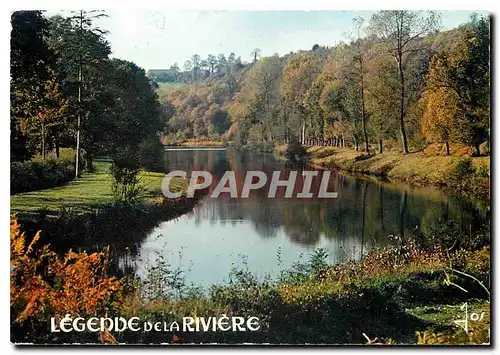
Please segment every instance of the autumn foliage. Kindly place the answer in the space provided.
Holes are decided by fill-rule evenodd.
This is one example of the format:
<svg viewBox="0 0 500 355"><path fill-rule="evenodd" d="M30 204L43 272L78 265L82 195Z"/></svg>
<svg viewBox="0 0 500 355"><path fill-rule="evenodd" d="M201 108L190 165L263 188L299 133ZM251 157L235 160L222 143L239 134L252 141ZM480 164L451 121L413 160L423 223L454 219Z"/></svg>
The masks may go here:
<svg viewBox="0 0 500 355"><path fill-rule="evenodd" d="M93 254L68 252L64 258L60 257L46 245L39 246L40 233L37 233L29 244L15 216L12 215L10 228L11 250L11 266L10 293L11 315L14 322L26 325L33 322L40 321L46 322L46 327L48 331L50 317L62 318L67 314L73 316L112 316L116 303L120 298L121 280L106 276L109 254L107 249L101 252Z"/></svg>

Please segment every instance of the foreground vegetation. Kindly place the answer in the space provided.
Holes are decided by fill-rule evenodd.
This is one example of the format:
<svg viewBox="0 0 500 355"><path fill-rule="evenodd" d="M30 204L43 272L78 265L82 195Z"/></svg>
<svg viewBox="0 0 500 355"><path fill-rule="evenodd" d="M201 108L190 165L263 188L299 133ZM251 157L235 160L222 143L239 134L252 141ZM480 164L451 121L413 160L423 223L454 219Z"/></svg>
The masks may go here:
<svg viewBox="0 0 500 355"><path fill-rule="evenodd" d="M258 280L244 268L233 268L229 284L212 287L207 293L185 283L180 272L171 268L167 260L159 259L140 282L133 278L120 279L107 276L106 269L110 257L107 250L94 254L68 253L63 260L46 247L39 246L38 235L29 242L14 218L11 223L11 254L13 267L11 273L11 315L13 324L12 341L56 342L157 343L161 342L202 343L310 343L463 344L481 344L489 342L489 328L490 248L480 242L468 250L419 245L414 239L398 241L391 247L371 252L359 262L346 262L333 266L326 264L324 250L318 249L307 263L297 264L282 273L278 280ZM156 332L52 333L48 332L48 316L55 315L59 319L68 313L73 317L109 316L140 317L143 321L181 322L184 316L214 316L231 315L259 317L262 330L255 332ZM468 335L452 321L464 318L460 306L467 301L471 312L484 313L480 321L470 322ZM41 263L50 266L48 275L40 267Z"/></svg>

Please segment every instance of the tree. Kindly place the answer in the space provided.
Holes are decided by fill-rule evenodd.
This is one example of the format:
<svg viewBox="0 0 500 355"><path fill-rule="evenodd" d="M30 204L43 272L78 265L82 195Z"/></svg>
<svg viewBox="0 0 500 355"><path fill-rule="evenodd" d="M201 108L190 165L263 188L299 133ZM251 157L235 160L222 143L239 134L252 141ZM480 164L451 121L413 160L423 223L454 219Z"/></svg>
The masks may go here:
<svg viewBox="0 0 500 355"><path fill-rule="evenodd" d="M217 62L218 73L225 73L225 74L229 73L228 62L224 54L221 53L218 55Z"/></svg>
<svg viewBox="0 0 500 355"><path fill-rule="evenodd" d="M192 76L192 80L195 81L198 79L198 76L200 68L201 62L201 58L198 54L194 54L191 59L193 73Z"/></svg>
<svg viewBox="0 0 500 355"><path fill-rule="evenodd" d="M111 51L108 43L104 38L106 32L93 25L93 20L107 15L99 11L85 11L81 10L66 19L56 15L50 19L50 45L58 56L58 69L64 78L63 85L66 89L67 95L71 98L70 107L77 117L76 128L76 153L75 178L79 177L80 157L80 147L82 131L82 125L89 127L87 123L82 123L82 119L97 115L95 111L103 110L100 100L100 95L92 95L93 99L87 93L91 92L101 92L105 90L101 75L91 75L91 72L102 70Z"/></svg>
<svg viewBox="0 0 500 355"><path fill-rule="evenodd" d="M383 144L384 140L397 140L399 128L399 82L397 69L393 63L393 59L387 56L379 55L375 55L370 58L370 62L365 73L366 93L366 106L367 110L370 114L369 128L372 136L378 143L379 147L378 152L383 153ZM379 45L375 45L374 52L386 50Z"/></svg>
<svg viewBox="0 0 500 355"><path fill-rule="evenodd" d="M422 104L424 107L424 113L422 117L422 130L425 136L429 141L440 142L444 142L446 149L446 155L450 155L450 149L449 144L453 135L454 121L458 114L458 102L456 94L450 89L444 87L440 87L431 90L426 93L422 99Z"/></svg>
<svg viewBox="0 0 500 355"><path fill-rule="evenodd" d="M114 99L113 102L113 109L107 118L113 128L110 133L102 143L106 145L108 149L112 151L115 147L120 147L127 146L132 150L137 148L142 141L147 138L156 135L163 130L166 124L165 116L162 113L163 111L157 99L156 94L149 81L144 70L132 62L116 59L112 59L110 63L109 74L106 78Z"/></svg>
<svg viewBox="0 0 500 355"><path fill-rule="evenodd" d="M281 93L284 105L288 106L293 114L297 117L300 123L300 131L299 135L301 144L305 144L306 138L306 121L307 117L306 106L304 100L306 93L319 72L316 57L313 53L298 53L290 58L283 70L283 75L281 81ZM288 115L285 115L284 120L285 127L288 124Z"/></svg>
<svg viewBox="0 0 500 355"><path fill-rule="evenodd" d="M191 71L193 67L193 65L191 61L192 60L186 60L184 63L184 70L189 71Z"/></svg>
<svg viewBox="0 0 500 355"><path fill-rule="evenodd" d="M62 92L57 78L55 76L47 80L44 85L43 97L39 103L40 110L37 115L24 121L23 128L33 140L40 144L40 150L43 160L45 160L47 148L47 141L53 142L55 146L57 159L59 156L59 146L60 136L67 121L68 109L68 101L64 96Z"/></svg>
<svg viewBox="0 0 500 355"><path fill-rule="evenodd" d="M235 61L236 63L236 58L235 53L230 53L227 60L228 68L228 73L232 73L234 71Z"/></svg>
<svg viewBox="0 0 500 355"><path fill-rule="evenodd" d="M428 79L429 88L445 88L453 91L456 96L459 113L456 122L458 137L461 142L472 146L476 155L480 155L479 145L488 138L490 114L490 72L489 68L490 62L490 56L489 52L490 38L489 19L482 17L473 16L471 22L460 28L460 35L455 44L450 50L437 53L432 59Z"/></svg>
<svg viewBox="0 0 500 355"><path fill-rule="evenodd" d="M366 63L365 54L365 48L363 48L363 43L361 37L361 32L363 29L364 20L362 17L358 17L353 20L355 33L354 42L355 53L353 59L356 65L354 67L356 79L359 89L360 97L361 113L361 117L363 134L365 145L365 151L369 153L369 146L367 130L367 117L365 101L365 61Z"/></svg>
<svg viewBox="0 0 500 355"><path fill-rule="evenodd" d="M259 57L260 59L261 53L262 52L259 48L255 48L251 53L252 58L253 56L253 61L254 63L257 62L257 58Z"/></svg>
<svg viewBox="0 0 500 355"><path fill-rule="evenodd" d="M257 124L262 127L261 132L263 137L267 137L267 141L272 141L274 136L273 129L273 122L276 118L280 99L279 86L281 75L281 59L277 56L263 58L259 61L249 68L244 77L244 82L241 91L240 101L236 103L232 110L234 112L238 104L242 106L239 108L241 116L237 114L241 126L254 126Z"/></svg>
<svg viewBox="0 0 500 355"><path fill-rule="evenodd" d="M217 63L217 59L214 55L210 54L209 54L207 58L207 62L210 72L210 74L213 74Z"/></svg>
<svg viewBox="0 0 500 355"><path fill-rule="evenodd" d="M41 104L46 94L45 82L52 79L50 69L54 67L54 55L47 44L48 32L48 22L43 16L41 11L15 11L11 17L10 64L10 125L11 131L10 136L11 160L25 160L30 158L33 153L28 146L28 138L22 130L23 123L34 118L42 109Z"/></svg>
<svg viewBox="0 0 500 355"><path fill-rule="evenodd" d="M370 21L370 29L373 34L388 45L391 54L395 60L397 65L400 86L399 91L400 95L399 118L400 131L404 155L409 153L407 137L405 128L406 98L405 90L407 84L405 80L405 69L409 56L424 49L418 39L424 35L439 28L440 18L438 13L430 11L425 17L421 11L396 10L398 11L380 11L374 14Z"/></svg>

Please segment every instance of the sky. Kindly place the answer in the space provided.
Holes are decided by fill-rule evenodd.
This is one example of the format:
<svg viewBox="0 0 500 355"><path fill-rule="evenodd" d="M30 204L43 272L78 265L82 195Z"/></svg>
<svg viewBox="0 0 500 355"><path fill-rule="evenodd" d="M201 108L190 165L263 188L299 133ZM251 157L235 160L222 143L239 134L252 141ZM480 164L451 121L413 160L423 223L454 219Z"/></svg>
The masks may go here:
<svg viewBox="0 0 500 355"><path fill-rule="evenodd" d="M224 53L227 57L232 51L244 61L251 61L251 51L258 47L262 52L262 56L269 56L275 53L281 55L303 49L310 49L313 45L332 46L345 39L345 34L352 26L353 17L361 16L368 20L373 11L238 11L138 10L124 9L105 11L109 17L96 20L95 24L101 28L109 31L107 38L111 45L112 52L111 56L132 61L147 70L169 68L176 61L181 69L184 62L196 53L205 58L210 54ZM442 17L441 29L451 29L468 20L473 11L441 11ZM46 14L51 16L55 11L51 11ZM483 11L476 11L480 14L488 14Z"/></svg>

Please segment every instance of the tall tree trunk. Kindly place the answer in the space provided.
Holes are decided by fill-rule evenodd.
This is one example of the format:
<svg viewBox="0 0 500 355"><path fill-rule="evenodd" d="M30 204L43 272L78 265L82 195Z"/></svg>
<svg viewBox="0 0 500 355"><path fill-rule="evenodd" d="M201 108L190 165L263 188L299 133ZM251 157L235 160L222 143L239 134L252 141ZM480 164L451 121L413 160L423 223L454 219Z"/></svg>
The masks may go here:
<svg viewBox="0 0 500 355"><path fill-rule="evenodd" d="M305 124L306 126L305 119L303 119L302 128L302 144L306 143L305 142L305 140L306 136L305 138L306 129Z"/></svg>
<svg viewBox="0 0 500 355"><path fill-rule="evenodd" d="M80 137L81 115L81 99L82 77L82 68L81 47L80 49L80 53L78 73L78 109L77 126L76 149L75 175L75 179L78 179L79 175L79 167L80 145ZM80 10L80 48L82 45L82 41L83 19L83 10Z"/></svg>
<svg viewBox="0 0 500 355"><path fill-rule="evenodd" d="M379 139L379 153L382 154L383 152L383 143L382 139Z"/></svg>
<svg viewBox="0 0 500 355"><path fill-rule="evenodd" d="M42 123L42 160L45 160L46 156L45 139L45 125L46 124Z"/></svg>
<svg viewBox="0 0 500 355"><path fill-rule="evenodd" d="M86 164L85 165L88 172L92 172L94 171L93 162L93 157L91 152L89 151L87 151L85 155L85 160Z"/></svg>
<svg viewBox="0 0 500 355"><path fill-rule="evenodd" d="M362 126L364 138L365 146L365 150L368 154L369 152L369 147L367 131L366 124L366 113L365 109L364 92L364 85L363 68L363 64L361 59L360 59L361 69L361 88L362 118ZM360 57L361 58L361 54Z"/></svg>
<svg viewBox="0 0 500 355"><path fill-rule="evenodd" d="M398 58L398 65L400 80L401 89L400 106L400 113L399 117L400 125L400 130L403 147L403 153L408 154L409 152L406 133L404 119L405 92L405 87L404 74L402 66L402 55L399 51Z"/></svg>
<svg viewBox="0 0 500 355"><path fill-rule="evenodd" d="M450 152L449 141L447 140L446 142L445 140L446 154L448 157L450 154Z"/></svg>
<svg viewBox="0 0 500 355"><path fill-rule="evenodd" d="M59 159L60 157L60 151L59 138L56 136L54 139L55 148L56 158Z"/></svg>
<svg viewBox="0 0 500 355"><path fill-rule="evenodd" d="M480 156L480 144L478 143L474 143L474 150L473 155L478 156Z"/></svg>

